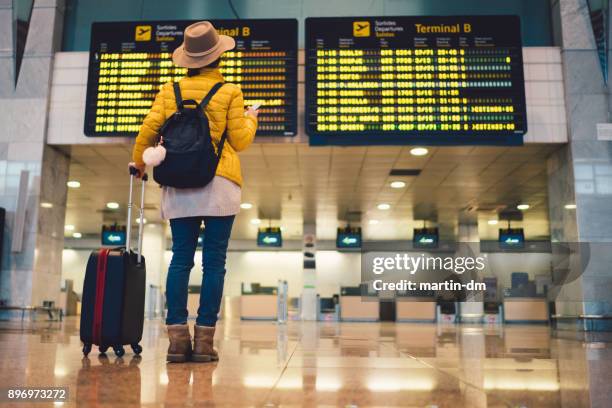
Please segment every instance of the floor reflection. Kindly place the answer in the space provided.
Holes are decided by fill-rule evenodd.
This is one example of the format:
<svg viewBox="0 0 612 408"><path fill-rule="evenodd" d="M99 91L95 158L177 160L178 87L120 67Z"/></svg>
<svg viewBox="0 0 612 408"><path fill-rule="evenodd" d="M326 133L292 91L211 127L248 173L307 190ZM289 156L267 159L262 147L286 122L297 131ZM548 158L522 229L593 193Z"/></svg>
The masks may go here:
<svg viewBox="0 0 612 408"><path fill-rule="evenodd" d="M141 356L132 356L127 364L124 357L117 357L109 358L106 354L101 354L96 359L98 364L93 364L88 357L82 357L82 367L78 370L76 385L76 405L119 404L131 406L139 406L141 399L141 378L139 366Z"/></svg>
<svg viewBox="0 0 612 408"><path fill-rule="evenodd" d="M166 364L165 359L167 340L162 322L156 320L146 321L142 344L145 350L140 358L127 353L123 358L97 355L94 350L87 359L81 356L77 319L70 318L61 324L36 323L21 325L0 321L0 387L23 386L69 386L70 401L63 406L162 406L171 407L196 406L348 406L489 407L567 407L612 406L612 391L607 379L612 360L612 349L608 343L583 343L578 341L552 338L547 326L503 326L369 323L289 323L225 321L220 324L216 345L222 359L214 364Z"/></svg>
<svg viewBox="0 0 612 408"><path fill-rule="evenodd" d="M190 363L186 364L167 364L165 377L160 378L160 383L166 385L166 393L164 402L166 407L181 407L191 405L191 403L205 404L210 403L214 403L215 397L213 386L213 373L217 367L217 363L203 364L197 364Z"/></svg>

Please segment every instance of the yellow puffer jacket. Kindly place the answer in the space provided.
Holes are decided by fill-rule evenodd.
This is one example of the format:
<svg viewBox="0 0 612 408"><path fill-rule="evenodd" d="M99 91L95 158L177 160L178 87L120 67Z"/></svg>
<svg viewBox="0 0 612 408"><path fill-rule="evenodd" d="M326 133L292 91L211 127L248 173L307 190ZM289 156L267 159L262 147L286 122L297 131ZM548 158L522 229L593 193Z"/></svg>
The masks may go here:
<svg viewBox="0 0 612 408"><path fill-rule="evenodd" d="M254 117L244 114L244 104L242 92L238 86L227 83L222 86L210 101L205 111L210 123L211 136L216 147L224 130L227 129L227 137L216 174L232 181L241 186L242 180L239 158L237 152L244 150L252 143L256 132L257 121ZM163 124L177 109L172 83L165 83L157 95L150 111L145 118L135 142L133 153L133 161L140 165L144 165L142 157L144 150L149 147L154 146L159 130ZM185 77L180 80L181 95L184 100L192 99L198 102L202 100L215 83L222 82L223 77L219 69L202 69L201 74L191 77Z"/></svg>

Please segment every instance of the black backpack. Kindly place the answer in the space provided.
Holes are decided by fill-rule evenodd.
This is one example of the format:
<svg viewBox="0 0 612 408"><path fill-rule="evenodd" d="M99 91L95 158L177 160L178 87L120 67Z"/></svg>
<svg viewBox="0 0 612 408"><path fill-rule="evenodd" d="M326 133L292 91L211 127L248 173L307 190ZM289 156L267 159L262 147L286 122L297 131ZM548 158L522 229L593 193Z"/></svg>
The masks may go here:
<svg viewBox="0 0 612 408"><path fill-rule="evenodd" d="M163 145L166 150L165 158L153 171L154 180L161 185L179 188L192 188L203 187L210 183L214 177L219 163L226 138L225 130L219 142L216 154L211 137L208 119L204 110L215 93L222 87L223 83L216 83L199 104L193 100L182 100L179 83L173 83L178 110L164 123L159 132L159 136L163 138ZM195 109L185 107L185 105L195 105Z"/></svg>

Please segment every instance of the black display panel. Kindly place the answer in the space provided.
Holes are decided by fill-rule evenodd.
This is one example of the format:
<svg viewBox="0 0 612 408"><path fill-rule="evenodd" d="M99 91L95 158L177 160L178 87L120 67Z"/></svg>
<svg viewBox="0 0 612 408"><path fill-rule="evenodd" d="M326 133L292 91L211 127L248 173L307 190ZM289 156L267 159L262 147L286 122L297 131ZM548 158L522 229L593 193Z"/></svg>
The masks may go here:
<svg viewBox="0 0 612 408"><path fill-rule="evenodd" d="M279 227L270 227L268 228L261 228L258 230L257 241L257 246L262 247L282 247L282 233Z"/></svg>
<svg viewBox="0 0 612 408"><path fill-rule="evenodd" d="M437 248L439 241L439 233L437 228L420 228L422 229L415 228L413 231L413 248Z"/></svg>
<svg viewBox="0 0 612 408"><path fill-rule="evenodd" d="M507 229L499 229L499 244L501 248L509 249L510 248L523 248L525 240L524 235L524 230L521 228L509 228Z"/></svg>
<svg viewBox="0 0 612 408"><path fill-rule="evenodd" d="M361 228L345 227L347 228L338 228L337 230L336 247L340 249L349 248L361 248L362 244L362 237Z"/></svg>
<svg viewBox="0 0 612 408"><path fill-rule="evenodd" d="M102 245L109 246L125 246L127 237L126 230L126 226L121 226L113 225L111 226L103 226L101 234L101 241Z"/></svg>
<svg viewBox="0 0 612 408"><path fill-rule="evenodd" d="M92 23L84 133L88 136L135 136L161 85L170 81L176 81L185 75L186 69L175 67L171 59L172 51L182 43L184 29L196 21L141 21L129 22ZM246 106L261 103L257 136L294 136L297 131L297 19L263 19L258 20L210 20L220 33L233 37L236 41L236 48L223 54L220 68L227 82L235 83L242 88Z"/></svg>
<svg viewBox="0 0 612 408"><path fill-rule="evenodd" d="M306 129L312 145L366 145L370 144L397 145L416 144L439 145L489 144L512 145L522 144L522 136L527 130L520 19L516 16L427 16L411 17L306 18Z"/></svg>

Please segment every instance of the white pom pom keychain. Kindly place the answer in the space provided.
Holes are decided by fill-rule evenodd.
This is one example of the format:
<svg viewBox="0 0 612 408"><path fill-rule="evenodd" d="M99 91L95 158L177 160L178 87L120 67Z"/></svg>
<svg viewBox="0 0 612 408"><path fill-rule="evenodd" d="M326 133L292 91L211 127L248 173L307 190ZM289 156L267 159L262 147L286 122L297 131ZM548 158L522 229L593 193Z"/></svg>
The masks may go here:
<svg viewBox="0 0 612 408"><path fill-rule="evenodd" d="M143 153L143 160L146 165L149 166L155 167L162 163L165 158L166 154L166 150L162 144L164 139L162 138L157 146L147 148Z"/></svg>

